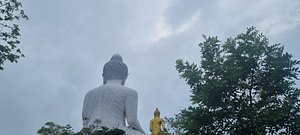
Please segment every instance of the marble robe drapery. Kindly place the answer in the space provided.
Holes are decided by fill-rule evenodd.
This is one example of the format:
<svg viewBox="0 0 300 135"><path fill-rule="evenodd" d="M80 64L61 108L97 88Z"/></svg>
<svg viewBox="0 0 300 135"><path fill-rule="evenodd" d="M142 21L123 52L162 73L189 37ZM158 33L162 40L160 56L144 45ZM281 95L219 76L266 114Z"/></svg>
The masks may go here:
<svg viewBox="0 0 300 135"><path fill-rule="evenodd" d="M83 122L83 126L86 127L93 125L95 120L101 120L101 126L105 126L109 128L117 128L121 129L125 131L127 135L142 135L145 133L141 127L137 118L137 111L138 95L136 91L121 85L107 83L107 84L100 86L97 88L93 89L86 94L83 107L82 118L87 118L87 120ZM129 126L129 127L125 125L125 117Z"/></svg>

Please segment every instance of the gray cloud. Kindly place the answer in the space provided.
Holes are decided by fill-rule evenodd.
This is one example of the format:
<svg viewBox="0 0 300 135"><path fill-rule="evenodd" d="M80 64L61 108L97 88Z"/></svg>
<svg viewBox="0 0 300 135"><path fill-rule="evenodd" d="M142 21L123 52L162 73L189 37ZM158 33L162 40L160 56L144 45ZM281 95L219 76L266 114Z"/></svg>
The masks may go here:
<svg viewBox="0 0 300 135"><path fill-rule="evenodd" d="M115 53L120 53L129 68L129 77L126 85L137 90L139 94L139 118L143 127L147 132L149 121L152 117L155 108L159 107L163 116L172 116L190 104L189 100L190 90L183 80L179 78L175 68L175 60L180 58L199 63L199 49L196 45L202 41L202 34L218 36L222 39L245 31L246 27L256 26L270 38L271 42L279 42L285 45L287 51L291 52L299 60L300 54L296 51L300 50L298 37L300 30L299 2L291 1L252 1L251 3L237 0L227 0L207 2L170 0L166 1L139 1L135 0L129 1L73 1L45 0L43 1L23 1L24 8L31 20L22 22L21 26L22 34L22 49L26 56L17 64L6 63L4 71L0 71L0 117L0 134L16 135L21 133L25 135L34 134L46 121L53 121L59 124L71 124L78 131L81 127L81 110L84 96L87 91L102 84L101 74L103 65Z"/></svg>

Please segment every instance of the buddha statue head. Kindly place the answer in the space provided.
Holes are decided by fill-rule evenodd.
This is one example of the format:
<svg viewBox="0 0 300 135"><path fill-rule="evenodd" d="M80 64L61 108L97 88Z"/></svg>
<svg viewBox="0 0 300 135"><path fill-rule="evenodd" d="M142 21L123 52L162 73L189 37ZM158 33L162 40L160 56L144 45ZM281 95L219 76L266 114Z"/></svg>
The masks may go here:
<svg viewBox="0 0 300 135"><path fill-rule="evenodd" d="M128 69L126 64L124 63L123 62L122 57L118 54L114 54L116 55L113 55L109 62L106 63L103 68L103 75L102 73L103 79L103 84L106 84L107 82L107 80L120 80L122 81L122 85L124 85L126 80L128 76Z"/></svg>
<svg viewBox="0 0 300 135"><path fill-rule="evenodd" d="M160 117L160 112L157 107L156 110L154 112L154 117Z"/></svg>

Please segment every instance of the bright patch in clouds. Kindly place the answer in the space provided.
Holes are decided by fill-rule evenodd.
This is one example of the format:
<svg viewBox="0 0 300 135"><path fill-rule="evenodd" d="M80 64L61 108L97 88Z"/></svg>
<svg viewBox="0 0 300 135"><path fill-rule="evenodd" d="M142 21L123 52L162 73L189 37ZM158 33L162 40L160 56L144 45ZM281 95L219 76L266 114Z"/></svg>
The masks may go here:
<svg viewBox="0 0 300 135"><path fill-rule="evenodd" d="M173 29L172 28L171 26L167 24L163 21L155 23L155 34L150 38L149 43L158 42L162 39L167 38L172 35L186 31L193 27L197 22L199 18L200 14L200 11L198 11L187 20L186 21L185 23L178 27Z"/></svg>

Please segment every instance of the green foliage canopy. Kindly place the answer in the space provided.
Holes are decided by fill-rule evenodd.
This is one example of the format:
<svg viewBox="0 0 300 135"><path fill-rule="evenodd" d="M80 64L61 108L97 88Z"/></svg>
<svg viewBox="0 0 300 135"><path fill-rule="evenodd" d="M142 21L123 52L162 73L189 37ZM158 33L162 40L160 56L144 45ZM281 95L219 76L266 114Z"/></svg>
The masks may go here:
<svg viewBox="0 0 300 135"><path fill-rule="evenodd" d="M36 132L40 135L125 135L125 131L124 131L120 129L110 129L106 127L98 127L100 123L95 123L95 125L87 128L82 128L82 130L78 132L74 132L70 124L65 126L58 125L53 122L48 122L43 126Z"/></svg>
<svg viewBox="0 0 300 135"><path fill-rule="evenodd" d="M20 31L19 27L16 23L16 20L25 19L27 20L28 18L22 9L22 3L16 0L0 0L0 70L3 70L4 61L17 62L17 59L24 56L21 51L17 46L21 42L17 39L20 37Z"/></svg>
<svg viewBox="0 0 300 135"><path fill-rule="evenodd" d="M205 41L199 44L201 51L201 58L200 65L193 63L185 62L181 59L176 61L176 68L181 76L187 83L190 87L192 93L191 97L192 105L180 113L176 115L176 125L179 125L183 133L191 135L206 134L300 134L300 90L294 87L296 78L300 72L298 66L300 61L292 59L292 55L284 51L284 47L279 44L269 45L268 39L255 28L253 27L247 29L246 33L242 33L233 38L229 38L222 44L217 37L204 37Z"/></svg>

